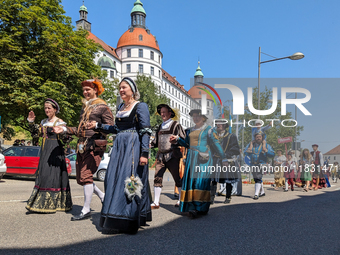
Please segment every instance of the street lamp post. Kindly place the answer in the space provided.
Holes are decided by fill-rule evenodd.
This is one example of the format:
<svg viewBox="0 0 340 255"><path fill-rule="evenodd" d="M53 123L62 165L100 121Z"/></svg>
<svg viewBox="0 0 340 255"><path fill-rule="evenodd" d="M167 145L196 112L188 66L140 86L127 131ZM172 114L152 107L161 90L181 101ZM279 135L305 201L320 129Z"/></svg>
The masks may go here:
<svg viewBox="0 0 340 255"><path fill-rule="evenodd" d="M268 54L261 52L261 47L259 47L259 51L258 66L258 110L260 110L260 70L261 64L275 61L285 59L298 60L304 58L304 54L300 52L297 52L290 56L279 58L275 58L270 60L264 61L261 62L261 53L268 55ZM260 117L258 114L258 119L260 119Z"/></svg>

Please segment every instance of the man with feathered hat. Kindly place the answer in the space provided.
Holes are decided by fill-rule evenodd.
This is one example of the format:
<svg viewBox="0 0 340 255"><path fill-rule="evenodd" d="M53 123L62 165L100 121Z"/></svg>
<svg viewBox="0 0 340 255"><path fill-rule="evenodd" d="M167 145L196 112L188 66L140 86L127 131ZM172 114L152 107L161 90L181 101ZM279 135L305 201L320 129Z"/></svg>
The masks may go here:
<svg viewBox="0 0 340 255"><path fill-rule="evenodd" d="M102 124L114 125L114 119L111 111L104 100L97 97L103 93L104 89L99 79L92 79L90 80L86 80L81 83L84 97L83 102L83 107L80 114L79 123L79 127L67 127L66 133L69 135L74 135L79 138L77 146L76 175L77 183L84 187L84 205L80 214L72 217L71 221L85 219L91 217L90 206L93 193L95 193L103 202L104 198L104 193L93 183L93 175L97 170L106 148L106 134L100 133L90 129L86 129L86 123L88 122L95 121ZM63 130L59 130L56 126L54 132L59 133L63 132Z"/></svg>
<svg viewBox="0 0 340 255"><path fill-rule="evenodd" d="M152 209L159 209L159 201L162 188L162 184L164 172L168 169L172 175L174 179L176 187L178 188L179 194L181 194L181 189L182 185L181 180L179 173L179 167L180 159L182 155L178 144L170 144L170 137L173 135L178 136L184 139L186 135L182 127L177 121L173 120L176 116L176 114L172 108L166 104L161 104L157 106L157 112L162 118L163 122L158 128L156 132L154 140L150 143L152 148L158 148L158 152L156 156L156 161L154 183L154 201L151 205ZM175 206L179 207L179 200Z"/></svg>
<svg viewBox="0 0 340 255"><path fill-rule="evenodd" d="M255 133L255 140L248 144L244 151L245 155L249 157L251 161L250 165L253 176L255 183L255 194L254 198L255 200L259 198L260 197L265 195L265 192L263 187L262 178L263 172L262 165L267 163L267 158L270 157L274 157L275 155L273 148L267 143L263 143L264 135L264 133L260 130ZM250 151L249 148L251 145L252 143L252 148Z"/></svg>

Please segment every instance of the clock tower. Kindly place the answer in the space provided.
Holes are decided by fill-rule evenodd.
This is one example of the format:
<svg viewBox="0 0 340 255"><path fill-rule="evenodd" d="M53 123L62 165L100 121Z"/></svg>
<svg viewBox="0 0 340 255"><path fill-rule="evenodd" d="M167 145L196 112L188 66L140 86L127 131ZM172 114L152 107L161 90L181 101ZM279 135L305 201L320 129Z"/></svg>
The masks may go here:
<svg viewBox="0 0 340 255"><path fill-rule="evenodd" d="M87 16L88 12L86 7L84 6L84 2L83 0L83 5L81 6L79 11L80 15L80 20L76 21L76 26L77 30L82 29L84 29L90 32L91 32L91 23L87 21Z"/></svg>

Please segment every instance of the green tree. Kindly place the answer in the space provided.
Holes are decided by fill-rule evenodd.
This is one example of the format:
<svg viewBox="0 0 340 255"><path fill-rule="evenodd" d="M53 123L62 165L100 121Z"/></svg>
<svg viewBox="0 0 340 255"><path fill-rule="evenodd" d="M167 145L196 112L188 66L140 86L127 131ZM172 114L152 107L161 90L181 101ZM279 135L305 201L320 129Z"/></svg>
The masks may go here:
<svg viewBox="0 0 340 255"><path fill-rule="evenodd" d="M272 114L264 116L260 116L260 119L265 123L264 126L265 126L271 123L266 119L275 119L280 121L274 121L273 124L274 126L265 132L267 137L266 139L267 143L271 145L275 150L280 149L285 150L285 144L278 144L278 138L289 137L289 136L293 137L293 141L295 141L295 127L285 127L281 125L281 121L286 119L294 119L291 112L287 112L287 115L281 115L281 101L279 101L276 110ZM246 119L246 127L244 131L244 147L251 142L252 135L252 127L249 127L247 123L250 120L254 119L258 119L258 116L250 112L248 107L246 104L245 110L245 114L239 116L239 123ZM272 91L265 87L265 91L260 93L260 109L263 110L271 108L270 100L272 97ZM253 105L255 109L257 109L258 103L258 92L257 88L253 88ZM227 120L229 117L229 106L224 106L224 116ZM301 131L303 131L303 126L299 125L297 127L297 137L299 136ZM294 122L290 121L286 121L284 124L289 126L293 126ZM242 137L242 130L239 134L239 142L241 145ZM236 125L233 125L232 132L235 133L236 131ZM287 148L290 149L293 143L287 143ZM236 118L233 116L233 122L236 123ZM227 101L226 105L233 103ZM251 125L255 125L254 120L251 124Z"/></svg>
<svg viewBox="0 0 340 255"><path fill-rule="evenodd" d="M87 39L88 32L84 30L74 31L70 17L65 16L60 0L2 0L0 6L0 111L2 118L5 138L10 138L14 130L9 128L8 125L19 126L26 128L26 120L29 110L34 110L38 120L45 118L43 102L47 98L53 98L60 104L61 112L59 116L70 125L76 124L81 106L82 89L80 85L81 81L93 77L100 77L102 73L100 67L93 62L94 56L102 48L93 41Z"/></svg>
<svg viewBox="0 0 340 255"><path fill-rule="evenodd" d="M159 88L152 80L150 76L140 75L138 75L136 80L136 84L138 89L140 93L140 101L144 102L149 106L150 118L150 123L152 128L155 129L162 121L161 117L157 114L157 105L162 104L170 104L170 99L165 96L164 94L160 93L160 89Z"/></svg>

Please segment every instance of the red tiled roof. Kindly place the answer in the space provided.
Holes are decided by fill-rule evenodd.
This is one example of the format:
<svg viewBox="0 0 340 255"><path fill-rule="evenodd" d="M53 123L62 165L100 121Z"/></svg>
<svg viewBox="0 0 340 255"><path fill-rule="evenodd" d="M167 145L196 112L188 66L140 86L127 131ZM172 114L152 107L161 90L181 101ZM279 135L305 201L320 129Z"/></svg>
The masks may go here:
<svg viewBox="0 0 340 255"><path fill-rule="evenodd" d="M192 98L197 99L201 99L202 97L201 93L202 94L206 94L208 100L213 100L210 95L198 88L206 88L202 85L203 86L197 86L197 85L193 87L187 92L191 95Z"/></svg>
<svg viewBox="0 0 340 255"><path fill-rule="evenodd" d="M116 55L115 48L114 48L108 45L103 41L94 35L93 33L89 32L89 36L88 38L93 40L97 43L101 45L105 51L118 59L120 58Z"/></svg>
<svg viewBox="0 0 340 255"><path fill-rule="evenodd" d="M156 49L160 52L160 49L155 37L150 33L148 33L146 29L142 28L133 28L133 32L130 32L130 29L125 32L120 38L117 44L117 48L119 48L125 46L137 45L138 46L145 46L150 47ZM141 34L142 36L142 40L138 39Z"/></svg>
<svg viewBox="0 0 340 255"><path fill-rule="evenodd" d="M338 146L332 149L323 155L329 155L340 154L340 145L338 145Z"/></svg>
<svg viewBox="0 0 340 255"><path fill-rule="evenodd" d="M184 88L184 85L182 85L172 76L163 69L162 70L162 76L168 80L177 87L185 93L190 96L188 92L188 90L187 92Z"/></svg>

